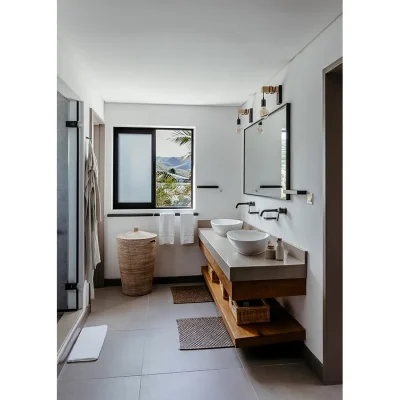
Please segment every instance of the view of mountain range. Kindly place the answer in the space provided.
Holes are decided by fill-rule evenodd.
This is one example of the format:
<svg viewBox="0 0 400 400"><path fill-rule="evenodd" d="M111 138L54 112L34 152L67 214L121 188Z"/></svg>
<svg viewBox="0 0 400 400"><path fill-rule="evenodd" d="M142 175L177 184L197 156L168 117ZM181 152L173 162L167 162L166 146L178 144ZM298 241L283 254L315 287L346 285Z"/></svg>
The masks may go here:
<svg viewBox="0 0 400 400"><path fill-rule="evenodd" d="M167 168L167 169L174 168L174 169L189 170L191 169L191 159L190 157L184 160L182 158L178 157L156 157L156 162L161 164Z"/></svg>

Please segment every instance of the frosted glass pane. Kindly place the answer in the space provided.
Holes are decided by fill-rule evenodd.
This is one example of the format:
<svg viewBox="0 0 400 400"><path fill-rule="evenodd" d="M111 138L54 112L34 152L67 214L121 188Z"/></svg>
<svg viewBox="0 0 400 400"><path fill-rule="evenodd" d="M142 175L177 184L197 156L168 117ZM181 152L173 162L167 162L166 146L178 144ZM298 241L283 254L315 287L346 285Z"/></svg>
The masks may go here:
<svg viewBox="0 0 400 400"><path fill-rule="evenodd" d="M152 163L152 136L148 134L118 134L119 161L118 168L118 196L119 202L126 203L151 203Z"/></svg>

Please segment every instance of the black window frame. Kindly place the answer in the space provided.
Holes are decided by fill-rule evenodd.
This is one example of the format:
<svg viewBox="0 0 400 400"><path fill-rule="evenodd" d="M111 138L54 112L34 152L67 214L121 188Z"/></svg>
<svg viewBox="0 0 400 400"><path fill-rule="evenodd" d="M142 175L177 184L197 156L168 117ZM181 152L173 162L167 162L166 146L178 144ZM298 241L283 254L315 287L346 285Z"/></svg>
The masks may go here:
<svg viewBox="0 0 400 400"><path fill-rule="evenodd" d="M114 127L113 130L113 209L177 209L193 209L193 177L194 155L194 128L179 127ZM157 155L156 150L156 130L170 130L174 131L179 130L190 130L192 138L191 143L191 206L187 207L183 206L161 207L156 207L156 159ZM147 203L129 203L119 202L118 197L119 188L118 185L118 166L119 162L118 135L120 134L148 134L152 136L151 146L152 145L151 155L152 159L151 184L151 201Z"/></svg>

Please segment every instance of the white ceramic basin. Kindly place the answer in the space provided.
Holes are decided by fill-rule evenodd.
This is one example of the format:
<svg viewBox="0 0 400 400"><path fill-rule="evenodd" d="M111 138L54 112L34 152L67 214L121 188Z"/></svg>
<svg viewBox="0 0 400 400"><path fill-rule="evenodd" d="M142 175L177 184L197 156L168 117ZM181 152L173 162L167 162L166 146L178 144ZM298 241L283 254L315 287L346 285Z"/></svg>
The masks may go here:
<svg viewBox="0 0 400 400"><path fill-rule="evenodd" d="M241 229L243 225L243 221L234 219L215 219L211 220L211 225L214 231L221 236L227 237L227 232L228 232L232 230L237 230Z"/></svg>
<svg viewBox="0 0 400 400"><path fill-rule="evenodd" d="M255 255L263 253L267 249L269 234L253 230L232 230L227 233L227 237L230 242L234 247L236 251L244 255Z"/></svg>

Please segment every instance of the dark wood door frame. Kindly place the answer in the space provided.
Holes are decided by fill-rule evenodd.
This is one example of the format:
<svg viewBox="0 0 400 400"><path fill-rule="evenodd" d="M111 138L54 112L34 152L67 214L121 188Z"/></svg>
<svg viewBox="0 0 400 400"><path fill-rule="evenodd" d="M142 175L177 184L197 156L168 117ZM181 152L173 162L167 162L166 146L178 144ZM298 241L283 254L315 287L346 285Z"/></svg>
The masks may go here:
<svg viewBox="0 0 400 400"><path fill-rule="evenodd" d="M342 384L342 330L343 256L343 224L342 220L343 214L343 181L342 177L343 169L343 143L342 120L343 78L343 62L342 57L324 70L324 128L325 134L324 157L324 249L323 326L323 369L322 378L325 384Z"/></svg>

